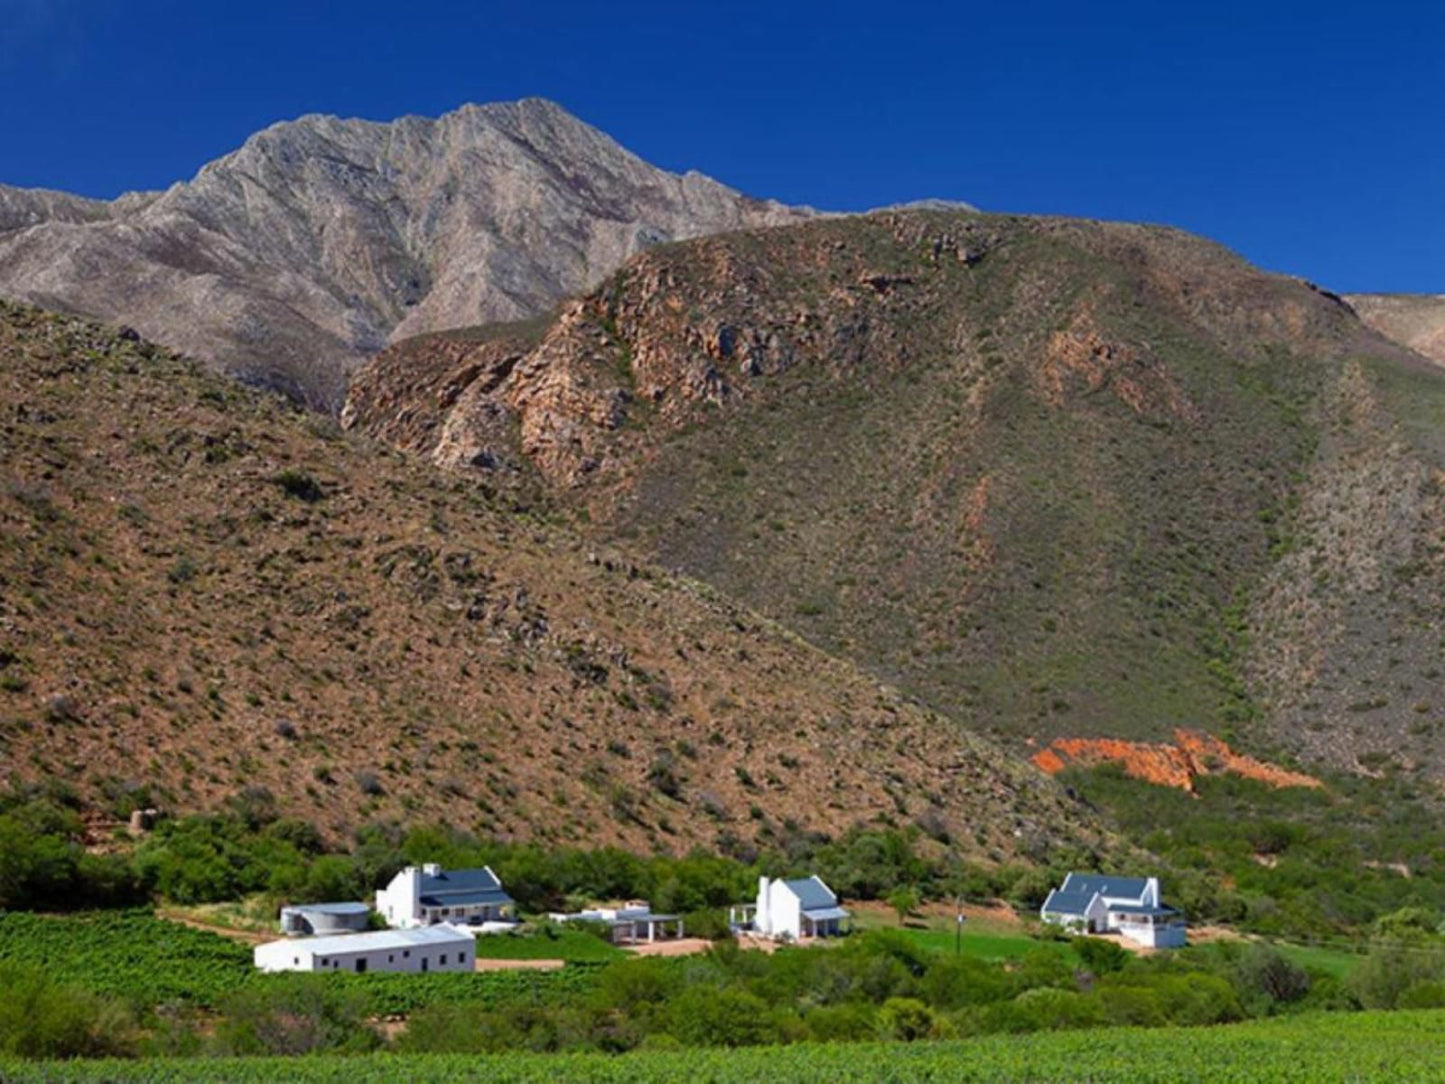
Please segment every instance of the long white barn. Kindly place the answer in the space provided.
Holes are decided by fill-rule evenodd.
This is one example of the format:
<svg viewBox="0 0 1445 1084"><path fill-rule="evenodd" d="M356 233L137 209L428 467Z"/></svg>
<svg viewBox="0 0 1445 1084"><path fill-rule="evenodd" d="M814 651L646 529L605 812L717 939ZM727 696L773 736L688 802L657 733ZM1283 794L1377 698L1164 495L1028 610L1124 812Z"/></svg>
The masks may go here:
<svg viewBox="0 0 1445 1084"><path fill-rule="evenodd" d="M373 971L402 972L469 971L475 968L475 943L473 935L446 923L433 926L282 940L257 945L253 953L254 966L263 971L345 971L357 973Z"/></svg>

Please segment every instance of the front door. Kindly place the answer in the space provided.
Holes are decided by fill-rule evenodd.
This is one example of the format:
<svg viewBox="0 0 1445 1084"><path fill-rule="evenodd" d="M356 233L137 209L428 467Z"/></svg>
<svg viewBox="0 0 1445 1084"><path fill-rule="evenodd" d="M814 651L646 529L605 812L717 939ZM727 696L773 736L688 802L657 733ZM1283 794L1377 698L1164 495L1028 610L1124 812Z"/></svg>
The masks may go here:
<svg viewBox="0 0 1445 1084"><path fill-rule="evenodd" d="M421 962L421 971L426 973L429 969L429 959L425 957L422 957Z"/></svg>
<svg viewBox="0 0 1445 1084"><path fill-rule="evenodd" d="M364 958L358 958L355 962L355 973L364 973L367 969L367 960Z"/></svg>

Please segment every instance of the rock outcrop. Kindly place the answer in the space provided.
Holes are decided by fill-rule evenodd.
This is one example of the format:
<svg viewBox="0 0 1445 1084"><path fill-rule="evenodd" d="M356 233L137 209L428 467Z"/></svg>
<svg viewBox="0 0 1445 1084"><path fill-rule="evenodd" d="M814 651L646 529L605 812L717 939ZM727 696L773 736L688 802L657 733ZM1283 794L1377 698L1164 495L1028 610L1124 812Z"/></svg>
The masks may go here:
<svg viewBox="0 0 1445 1084"><path fill-rule="evenodd" d="M592 286L638 250L658 243L740 228L800 221L812 211L750 198L698 173L673 174L650 165L551 102L533 100L462 108L438 119L406 117L387 124L315 115L272 126L164 193L136 193L109 203L51 192L0 188L0 296L132 325L153 339L216 364L252 383L278 388L312 406L338 407L352 369L392 341L434 330L537 315L562 297Z"/></svg>
<svg viewBox="0 0 1445 1084"><path fill-rule="evenodd" d="M1237 753L1224 741L1212 735L1185 729L1177 729L1174 744L1135 742L1105 739L1057 739L1031 758L1036 766L1053 776L1073 765L1092 766L1107 763L1117 764L1132 778L1194 792L1198 777L1214 774L1233 774L1278 788L1289 787L1320 788L1323 784L1316 778Z"/></svg>

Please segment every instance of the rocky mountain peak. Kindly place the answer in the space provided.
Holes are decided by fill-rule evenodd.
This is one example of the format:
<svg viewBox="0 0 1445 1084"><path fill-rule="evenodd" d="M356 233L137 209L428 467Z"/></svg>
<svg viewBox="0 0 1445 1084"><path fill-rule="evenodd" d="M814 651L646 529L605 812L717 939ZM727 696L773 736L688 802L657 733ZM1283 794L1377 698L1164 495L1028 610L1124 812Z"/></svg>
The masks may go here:
<svg viewBox="0 0 1445 1084"><path fill-rule="evenodd" d="M0 187L0 295L133 325L148 335L256 383L275 386L319 408L337 407L352 368L391 341L438 329L535 316L563 297L594 285L642 247L710 233L803 220L814 212L748 197L699 173L675 174L652 166L550 100L534 99L463 107L438 118L407 116L387 123L314 114L270 126L162 194L124 197L111 203Z"/></svg>

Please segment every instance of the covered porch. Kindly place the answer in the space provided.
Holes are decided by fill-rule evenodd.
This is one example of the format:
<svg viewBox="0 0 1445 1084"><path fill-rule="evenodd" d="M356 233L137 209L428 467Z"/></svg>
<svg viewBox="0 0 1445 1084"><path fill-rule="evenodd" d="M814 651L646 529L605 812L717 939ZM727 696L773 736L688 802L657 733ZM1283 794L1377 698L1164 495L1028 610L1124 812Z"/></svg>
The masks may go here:
<svg viewBox="0 0 1445 1084"><path fill-rule="evenodd" d="M800 917L802 937L830 937L841 936L851 931L852 919L848 911L840 907L803 910Z"/></svg>

